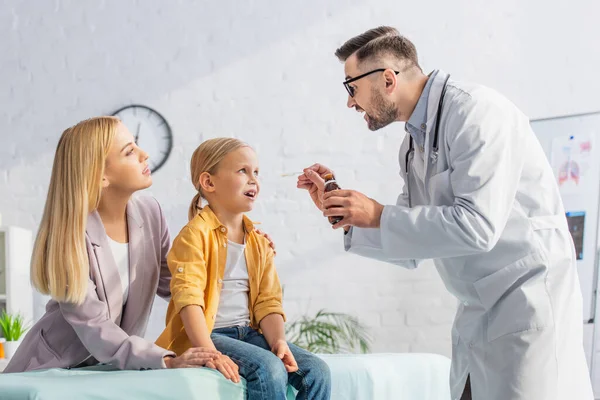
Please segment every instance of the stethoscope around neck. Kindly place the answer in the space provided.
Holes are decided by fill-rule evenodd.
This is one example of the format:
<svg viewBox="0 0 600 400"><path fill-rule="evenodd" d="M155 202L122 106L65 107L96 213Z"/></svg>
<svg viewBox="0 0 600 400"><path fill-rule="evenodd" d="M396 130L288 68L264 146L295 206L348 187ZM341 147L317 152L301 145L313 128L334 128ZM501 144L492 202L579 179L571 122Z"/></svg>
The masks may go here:
<svg viewBox="0 0 600 400"><path fill-rule="evenodd" d="M439 129L443 106L443 102L446 91L447 83L451 75L448 75L444 82L437 111L435 126L433 132L434 134L432 147L430 155L432 163L436 163L438 156L438 145ZM414 146L412 134L409 134L409 148L406 154L405 159L406 183L408 198L409 207L412 207L410 188L409 166L414 156Z"/></svg>

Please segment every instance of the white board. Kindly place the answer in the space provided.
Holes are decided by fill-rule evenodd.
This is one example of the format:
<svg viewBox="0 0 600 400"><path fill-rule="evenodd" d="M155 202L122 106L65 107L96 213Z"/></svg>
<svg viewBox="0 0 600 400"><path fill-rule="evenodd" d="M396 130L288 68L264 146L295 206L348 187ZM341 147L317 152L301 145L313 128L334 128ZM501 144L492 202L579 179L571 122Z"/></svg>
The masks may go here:
<svg viewBox="0 0 600 400"><path fill-rule="evenodd" d="M584 322L592 321L594 317L598 256L599 245L598 236L600 197L600 112L538 120L533 120L531 124L554 170L573 236L578 257L577 263L584 304Z"/></svg>

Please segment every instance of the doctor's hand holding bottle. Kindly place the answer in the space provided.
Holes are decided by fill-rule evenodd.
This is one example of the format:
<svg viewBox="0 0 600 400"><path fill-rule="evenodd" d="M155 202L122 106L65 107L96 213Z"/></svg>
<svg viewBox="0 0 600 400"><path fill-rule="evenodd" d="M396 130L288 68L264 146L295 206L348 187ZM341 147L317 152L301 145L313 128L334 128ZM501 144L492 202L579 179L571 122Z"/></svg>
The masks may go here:
<svg viewBox="0 0 600 400"><path fill-rule="evenodd" d="M359 192L352 190L344 190L340 189L330 190L329 182L325 179L330 179L334 176L333 171L318 163L304 169L304 173L298 177L297 187L301 189L307 190L312 200L318 209L322 211L324 216L329 218L333 225L334 229L344 228L347 232L351 226L355 226L363 228L378 228L380 225L380 220L383 209L383 205ZM331 186L334 188L340 186Z"/></svg>

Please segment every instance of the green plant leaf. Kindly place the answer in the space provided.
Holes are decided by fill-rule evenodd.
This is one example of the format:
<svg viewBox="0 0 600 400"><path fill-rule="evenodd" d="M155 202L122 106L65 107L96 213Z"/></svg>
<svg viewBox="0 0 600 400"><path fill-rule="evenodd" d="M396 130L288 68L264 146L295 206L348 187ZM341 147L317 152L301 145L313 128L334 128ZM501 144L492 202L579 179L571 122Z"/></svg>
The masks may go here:
<svg viewBox="0 0 600 400"><path fill-rule="evenodd" d="M311 352L328 354L335 353L350 353L358 351L362 353L366 353L370 351L370 345L372 340L365 326L360 323L356 317L342 313L328 312L321 308L314 317L303 316L298 320L287 325L286 332L289 341Z"/></svg>
<svg viewBox="0 0 600 400"><path fill-rule="evenodd" d="M20 314L12 315L8 314L4 309L0 318L0 328L4 337L7 341L18 341L21 337L29 328L25 326L23 318Z"/></svg>

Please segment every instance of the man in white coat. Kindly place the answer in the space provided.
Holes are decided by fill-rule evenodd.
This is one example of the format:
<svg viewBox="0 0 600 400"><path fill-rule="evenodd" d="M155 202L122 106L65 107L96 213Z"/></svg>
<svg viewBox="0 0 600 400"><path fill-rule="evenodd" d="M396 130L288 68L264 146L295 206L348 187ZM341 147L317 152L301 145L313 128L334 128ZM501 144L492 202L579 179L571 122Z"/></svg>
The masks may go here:
<svg viewBox="0 0 600 400"><path fill-rule="evenodd" d="M323 176L331 170L319 164L308 167L298 179L298 187L309 191L312 199L325 216L343 217L333 228L343 228L346 251L414 269L422 259L433 259L446 287L460 302L452 331L453 354L450 382L453 399L498 400L586 400L594 399L584 353L582 302L573 245L559 193L551 168L524 114L505 97L486 87L454 81L439 69L426 76L421 70L414 45L393 28L379 27L352 38L336 51L336 55L345 65L348 106L364 113L369 129L374 131L396 121L405 121L406 136L399 153L400 172L405 184L396 205L384 205L356 191L345 190L323 193Z"/></svg>

